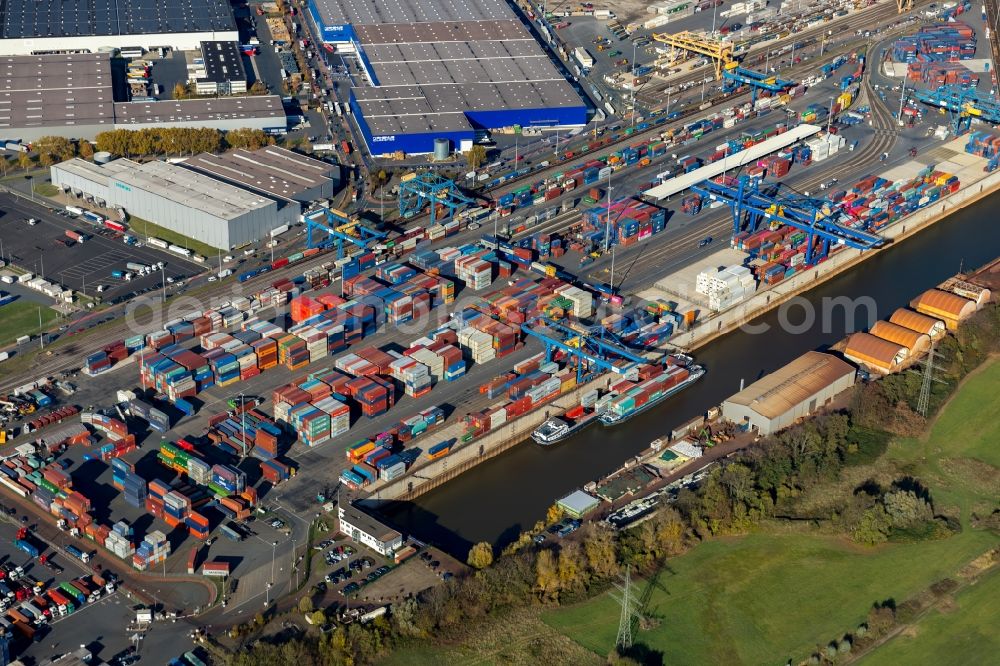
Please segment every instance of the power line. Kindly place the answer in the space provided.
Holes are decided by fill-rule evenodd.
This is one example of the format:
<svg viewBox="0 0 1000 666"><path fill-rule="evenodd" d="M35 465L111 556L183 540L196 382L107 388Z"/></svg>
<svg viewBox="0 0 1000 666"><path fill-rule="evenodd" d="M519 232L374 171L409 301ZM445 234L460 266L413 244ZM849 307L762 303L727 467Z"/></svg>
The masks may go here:
<svg viewBox="0 0 1000 666"><path fill-rule="evenodd" d="M630 576L630 566L626 566L621 583L614 583L617 593L612 592L611 596L618 602L621 607L620 618L616 641L616 646L625 650L629 649L633 643L632 629L634 621L641 616L637 595L633 589Z"/></svg>
<svg viewBox="0 0 1000 666"><path fill-rule="evenodd" d="M924 366L923 378L917 405L917 412L922 416L926 418L929 407L929 403L931 390L931 386L933 379L933 368L935 352L933 343L932 342Z"/></svg>

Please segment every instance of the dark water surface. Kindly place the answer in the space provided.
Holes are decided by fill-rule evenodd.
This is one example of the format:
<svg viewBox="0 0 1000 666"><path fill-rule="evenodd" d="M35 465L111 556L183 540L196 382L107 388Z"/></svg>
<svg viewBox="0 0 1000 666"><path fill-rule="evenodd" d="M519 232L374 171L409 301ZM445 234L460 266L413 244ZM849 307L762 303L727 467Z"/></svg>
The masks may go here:
<svg viewBox="0 0 1000 666"><path fill-rule="evenodd" d="M528 440L410 503L400 503L384 508L384 515L408 533L436 545L464 560L471 544L486 540L502 547L542 517L555 500L619 467L625 459L648 447L649 442L720 403L740 388L741 378L748 384L808 350L826 348L851 332L869 326L867 302L876 318L885 318L926 289L934 286L961 269L975 268L1000 255L1000 194L962 211L803 295L816 313L812 325L805 324L805 308L798 305L770 312L751 323L770 327L768 333L755 335L739 330L711 343L697 352L697 361L709 370L703 380L650 411L616 428L594 426L554 447L541 448ZM846 297L859 305L850 317L844 307L829 307L830 299ZM781 320L793 324L796 331L782 330ZM822 316L824 301L833 315Z"/></svg>

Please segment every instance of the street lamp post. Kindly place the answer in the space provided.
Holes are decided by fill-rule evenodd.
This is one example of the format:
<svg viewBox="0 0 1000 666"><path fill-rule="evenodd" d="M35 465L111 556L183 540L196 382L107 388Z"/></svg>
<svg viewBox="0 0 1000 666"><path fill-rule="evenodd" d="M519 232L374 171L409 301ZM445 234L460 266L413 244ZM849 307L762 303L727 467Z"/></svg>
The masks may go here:
<svg viewBox="0 0 1000 666"><path fill-rule="evenodd" d="M607 191L607 202L606 225L605 236L604 253L608 252L610 240L611 210L611 171L609 167Z"/></svg>
<svg viewBox="0 0 1000 666"><path fill-rule="evenodd" d="M161 273L162 297L162 302L165 303L166 297L166 288L165 267L163 266L160 267Z"/></svg>
<svg viewBox="0 0 1000 666"><path fill-rule="evenodd" d="M272 555L271 572L270 581L269 585L274 583L274 572L275 560L276 548L279 542L275 541L272 541Z"/></svg>
<svg viewBox="0 0 1000 666"><path fill-rule="evenodd" d="M631 83L631 127L635 127L636 114L635 101L636 77L636 61L637 43L633 41L632 75L633 80Z"/></svg>
<svg viewBox="0 0 1000 666"><path fill-rule="evenodd" d="M900 94L900 98L899 111L897 115L897 124L902 126L902 112L904 104L906 92L906 75L903 78L902 86Z"/></svg>
<svg viewBox="0 0 1000 666"><path fill-rule="evenodd" d="M241 412L242 448L242 454L245 459L247 455L246 424L245 397L242 392L239 395L240 398ZM272 560L272 581L273 579L273 558Z"/></svg>

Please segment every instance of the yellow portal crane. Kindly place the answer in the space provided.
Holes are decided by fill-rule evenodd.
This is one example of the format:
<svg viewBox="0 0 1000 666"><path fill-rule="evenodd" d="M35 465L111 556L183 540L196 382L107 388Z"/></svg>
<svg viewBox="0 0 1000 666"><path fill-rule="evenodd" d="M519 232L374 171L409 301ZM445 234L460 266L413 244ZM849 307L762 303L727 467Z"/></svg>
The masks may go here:
<svg viewBox="0 0 1000 666"><path fill-rule="evenodd" d="M713 60L716 79L721 79L723 69L730 63L736 62L733 57L734 45L730 42L714 39L702 33L685 31L675 34L655 33L651 36L654 40L671 46L675 48L702 55Z"/></svg>
<svg viewBox="0 0 1000 666"><path fill-rule="evenodd" d="M896 0L897 8L899 14L909 11L913 9L913 0Z"/></svg>

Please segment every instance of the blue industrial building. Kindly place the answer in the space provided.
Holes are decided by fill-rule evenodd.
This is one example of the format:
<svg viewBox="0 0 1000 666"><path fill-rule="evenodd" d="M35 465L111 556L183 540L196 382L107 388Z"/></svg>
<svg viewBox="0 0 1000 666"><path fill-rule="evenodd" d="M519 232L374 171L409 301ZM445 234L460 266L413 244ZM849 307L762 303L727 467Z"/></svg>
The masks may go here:
<svg viewBox="0 0 1000 666"><path fill-rule="evenodd" d="M512 126L531 127L583 126L587 121L587 106L504 0L466 0L461 3L437 0L403 4L392 0L309 0L309 13L324 41L341 53L355 55L369 85L351 88L349 105L369 151L374 157L402 151L408 154L432 154L435 139L447 138L453 150L464 150L488 131Z"/></svg>

